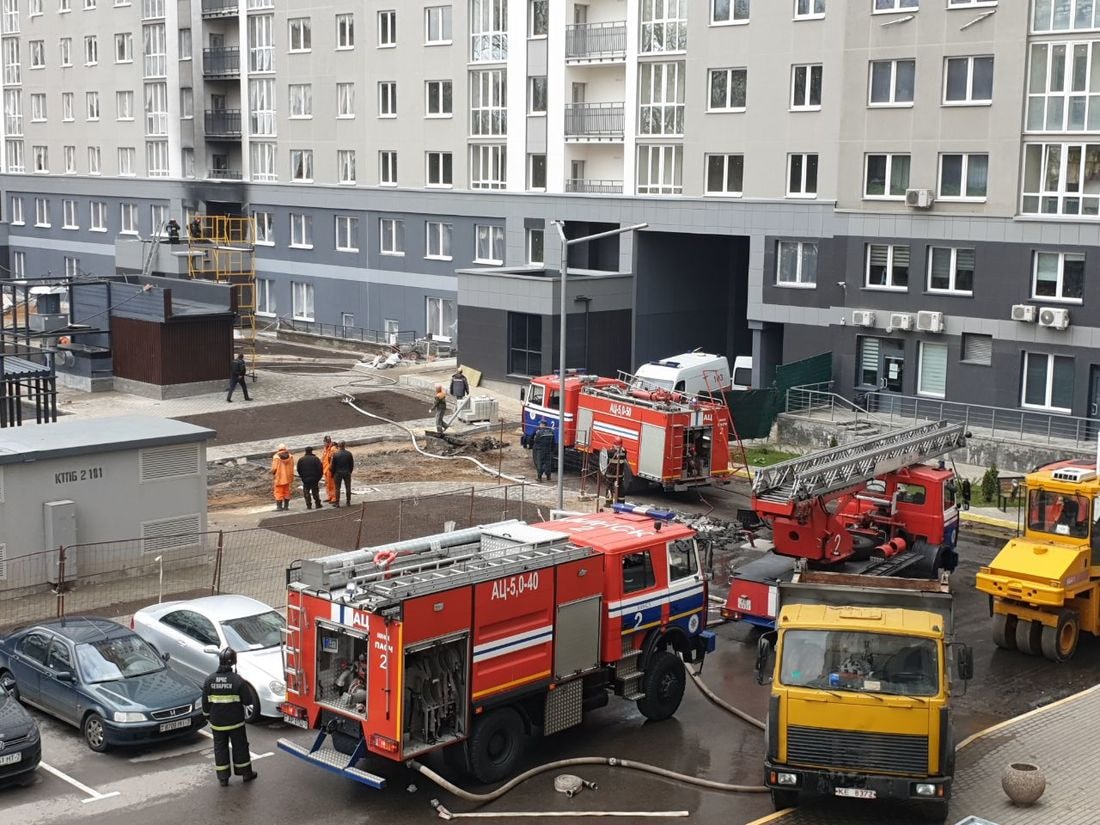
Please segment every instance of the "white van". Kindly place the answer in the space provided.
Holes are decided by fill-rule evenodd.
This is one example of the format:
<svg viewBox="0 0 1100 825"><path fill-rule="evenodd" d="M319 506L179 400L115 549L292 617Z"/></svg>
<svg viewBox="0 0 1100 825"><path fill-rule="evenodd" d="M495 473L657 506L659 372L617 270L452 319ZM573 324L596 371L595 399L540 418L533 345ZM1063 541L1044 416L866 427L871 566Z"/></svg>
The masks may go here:
<svg viewBox="0 0 1100 825"><path fill-rule="evenodd" d="M732 376L732 389L736 391L752 389L752 384L753 362L752 356L736 356Z"/></svg>
<svg viewBox="0 0 1100 825"><path fill-rule="evenodd" d="M727 357L696 351L646 363L640 366L635 373L635 385L640 388L659 388L692 395L731 388L731 378Z"/></svg>

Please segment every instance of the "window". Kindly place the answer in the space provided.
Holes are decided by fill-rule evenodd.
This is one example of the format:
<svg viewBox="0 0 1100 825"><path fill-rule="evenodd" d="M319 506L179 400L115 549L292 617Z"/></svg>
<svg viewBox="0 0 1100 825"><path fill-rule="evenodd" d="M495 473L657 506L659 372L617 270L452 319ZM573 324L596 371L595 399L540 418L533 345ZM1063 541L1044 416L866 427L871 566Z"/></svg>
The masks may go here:
<svg viewBox="0 0 1100 825"><path fill-rule="evenodd" d="M795 287L814 287L816 283L816 269L818 248L816 243L781 241L777 243L777 271L776 282L778 286Z"/></svg>
<svg viewBox="0 0 1100 825"><path fill-rule="evenodd" d="M503 70L483 70L470 73L470 94L471 134L481 136L502 136L507 134L507 115L506 82L507 73Z"/></svg>
<svg viewBox="0 0 1100 825"><path fill-rule="evenodd" d="M3 51L3 82L9 84L17 84L21 83L19 39L12 37L4 37L1 42Z"/></svg>
<svg viewBox="0 0 1100 825"><path fill-rule="evenodd" d="M256 141L251 143L249 148L250 158L250 176L253 181L274 181L278 180L277 163L277 151L276 144Z"/></svg>
<svg viewBox="0 0 1100 825"><path fill-rule="evenodd" d="M975 200L985 200L987 192L988 174L988 154L944 154L940 156L939 198L944 199Z"/></svg>
<svg viewBox="0 0 1100 825"><path fill-rule="evenodd" d="M529 0L528 5L528 37L534 38L539 37L546 37L548 33L549 0Z"/></svg>
<svg viewBox="0 0 1100 825"><path fill-rule="evenodd" d="M987 366L992 364L993 346L993 336L989 335L973 333L962 333L962 361L967 363Z"/></svg>
<svg viewBox="0 0 1100 825"><path fill-rule="evenodd" d="M378 116L384 118L396 117L397 113L397 82L389 81L378 83L379 96L378 94L379 106L379 111Z"/></svg>
<svg viewBox="0 0 1100 825"><path fill-rule="evenodd" d="M504 258L504 230L503 226L485 225L475 225L475 236L476 240L475 261L479 263L496 264L503 264Z"/></svg>
<svg viewBox="0 0 1100 825"><path fill-rule="evenodd" d="M5 141L5 155L8 171L14 173L24 173L24 145L22 140L13 140L9 139Z"/></svg>
<svg viewBox="0 0 1100 825"><path fill-rule="evenodd" d="M396 29L396 11L392 10L388 10L378 12L378 48L396 47L397 38Z"/></svg>
<svg viewBox="0 0 1100 825"><path fill-rule="evenodd" d="M114 38L115 46L115 63L129 63L133 62L133 38L132 33L126 32L115 34Z"/></svg>
<svg viewBox="0 0 1100 825"><path fill-rule="evenodd" d="M337 251L350 252L359 252L359 218L352 216L346 216L336 215L335 220L335 230L336 234L335 247Z"/></svg>
<svg viewBox="0 0 1100 825"><path fill-rule="evenodd" d="M452 225L447 223L429 221L425 223L426 231L426 258L440 260L452 260L451 250Z"/></svg>
<svg viewBox="0 0 1100 825"><path fill-rule="evenodd" d="M379 151L379 181L380 185L396 186L398 182L397 163L397 151Z"/></svg>
<svg viewBox="0 0 1100 825"><path fill-rule="evenodd" d="M405 256L404 221L393 219L383 218L379 220L380 240L380 255Z"/></svg>
<svg viewBox="0 0 1100 825"><path fill-rule="evenodd" d="M74 230L79 228L77 221L76 208L76 201L69 199L63 199L63 221L62 228L67 229Z"/></svg>
<svg viewBox="0 0 1100 825"><path fill-rule="evenodd" d="M529 78L528 101L528 114L546 114L547 108L547 76L536 76Z"/></svg>
<svg viewBox="0 0 1100 825"><path fill-rule="evenodd" d="M139 234L137 205L133 203L122 203L120 206L120 233L125 234Z"/></svg>
<svg viewBox="0 0 1100 825"><path fill-rule="evenodd" d="M354 48L354 14L350 13L336 14L336 46L337 50L344 50Z"/></svg>
<svg viewBox="0 0 1100 825"><path fill-rule="evenodd" d="M508 312L508 374L527 376L537 376L543 373L541 361L542 353L542 317L538 315L512 312Z"/></svg>
<svg viewBox="0 0 1100 825"><path fill-rule="evenodd" d="M156 83L145 83L144 88L145 124L146 135L153 136L167 136L168 130L168 96L167 83L163 82Z"/></svg>
<svg viewBox="0 0 1100 825"><path fill-rule="evenodd" d="M290 247L299 248L312 248L312 216L302 213L290 213Z"/></svg>
<svg viewBox="0 0 1100 825"><path fill-rule="evenodd" d="M909 186L910 156L906 154L868 154L866 160L866 169L864 197L869 199L873 198L890 199L903 199Z"/></svg>
<svg viewBox="0 0 1100 825"><path fill-rule="evenodd" d="M825 17L825 0L795 0L794 20L819 19Z"/></svg>
<svg viewBox="0 0 1100 825"><path fill-rule="evenodd" d="M455 301L437 297L426 297L426 331L432 339L452 340L456 327Z"/></svg>
<svg viewBox="0 0 1100 825"><path fill-rule="evenodd" d="M255 225L256 239L256 243L262 245L274 245L274 240L273 225L274 227L273 213L265 211L253 211L252 215Z"/></svg>
<svg viewBox="0 0 1100 825"><path fill-rule="evenodd" d="M160 177L169 175L169 149L167 140L146 142L147 173L149 177Z"/></svg>
<svg viewBox="0 0 1100 825"><path fill-rule="evenodd" d="M118 174L121 176L131 176L135 175L135 163L136 149L132 147L120 147L118 150Z"/></svg>
<svg viewBox="0 0 1100 825"><path fill-rule="evenodd" d="M273 15L263 15L249 15L248 23L249 72L274 72L274 44Z"/></svg>
<svg viewBox="0 0 1100 825"><path fill-rule="evenodd" d="M917 386L918 395L944 398L946 394L946 380L948 349L946 344L932 343L920 341Z"/></svg>
<svg viewBox="0 0 1100 825"><path fill-rule="evenodd" d="M87 120L92 121L98 121L100 117L100 100L98 91L90 91L86 93L86 110Z"/></svg>
<svg viewBox="0 0 1100 825"><path fill-rule="evenodd" d="M313 179L313 154L312 150L290 149L291 173L291 177L292 181L301 182L311 182Z"/></svg>
<svg viewBox="0 0 1100 825"><path fill-rule="evenodd" d="M873 289L888 289L906 291L908 287L910 256L910 247L905 245L868 244L866 255L865 287Z"/></svg>
<svg viewBox="0 0 1100 825"><path fill-rule="evenodd" d="M26 268L25 265L25 253L21 251L15 251L11 253L11 277L16 278L21 278L25 277Z"/></svg>
<svg viewBox="0 0 1100 825"><path fill-rule="evenodd" d="M929 255L929 271L928 292L945 292L968 295L973 293L975 265L975 250L970 248L957 248L931 247Z"/></svg>
<svg viewBox="0 0 1100 825"><path fill-rule="evenodd" d="M180 61L192 59L192 33L190 28L182 28L178 30L178 43L179 57Z"/></svg>
<svg viewBox="0 0 1100 825"><path fill-rule="evenodd" d="M1025 156L1023 190L1021 212L1027 214L1049 214L1097 216L1100 212L1100 144L1076 144L1055 143L1051 144L1028 144L1024 146Z"/></svg>
<svg viewBox="0 0 1100 825"><path fill-rule="evenodd" d="M99 146L90 146L88 149L88 170L90 175L97 175L101 174L101 151Z"/></svg>
<svg viewBox="0 0 1100 825"><path fill-rule="evenodd" d="M71 4L70 0L59 0L58 5L58 10L59 14L63 13L67 13L71 11ZM116 0L116 5L120 4Z"/></svg>
<svg viewBox="0 0 1100 825"><path fill-rule="evenodd" d="M790 109L798 111L815 111L821 109L823 68L821 65L797 65L792 68L791 102Z"/></svg>
<svg viewBox="0 0 1100 825"><path fill-rule="evenodd" d="M641 37L640 52L644 54L683 51L687 49L687 16L688 0L641 0Z"/></svg>
<svg viewBox="0 0 1100 825"><path fill-rule="evenodd" d="M1083 299L1085 255L1075 253L1045 252L1035 252L1033 258L1033 275L1032 298L1077 303L1081 303Z"/></svg>
<svg viewBox="0 0 1100 825"><path fill-rule="evenodd" d="M887 12L895 12L911 10L916 10L919 6L919 0L874 0L874 13Z"/></svg>
<svg viewBox="0 0 1100 825"><path fill-rule="evenodd" d="M425 44L430 45L443 45L452 43L452 10L450 6L436 6L425 8Z"/></svg>
<svg viewBox="0 0 1100 825"><path fill-rule="evenodd" d="M10 223L18 225L22 225L26 222L24 220L23 201L22 197L12 196L10 202Z"/></svg>
<svg viewBox="0 0 1100 825"><path fill-rule="evenodd" d="M250 131L253 136L275 136L277 122L275 97L276 91L274 78L249 78L249 103Z"/></svg>
<svg viewBox="0 0 1100 825"><path fill-rule="evenodd" d="M271 317L276 315L275 284L274 279L262 278L256 278L256 314Z"/></svg>
<svg viewBox="0 0 1100 825"><path fill-rule="evenodd" d="M639 145L638 150L637 183L637 194L648 194L669 195L682 193L682 167L683 147L678 145Z"/></svg>
<svg viewBox="0 0 1100 825"><path fill-rule="evenodd" d="M639 66L640 135L682 135L684 127L684 63L644 63Z"/></svg>
<svg viewBox="0 0 1100 825"><path fill-rule="evenodd" d="M1095 71L1100 64L1100 41L1072 43L1035 43L1030 48L1030 64L1028 78L1028 100L1026 130L1033 132L1100 131L1100 72Z"/></svg>
<svg viewBox="0 0 1100 825"><path fill-rule="evenodd" d="M92 201L90 204L90 227L91 231L105 232L107 229L107 219L106 214L107 206L106 202L98 201Z"/></svg>
<svg viewBox="0 0 1100 825"><path fill-rule="evenodd" d="M180 119L192 119L194 116L194 102L193 89L188 87L182 87L180 90Z"/></svg>
<svg viewBox="0 0 1100 825"><path fill-rule="evenodd" d="M30 51L30 69L44 68L46 64L45 55L45 43L41 40L33 40L28 43Z"/></svg>
<svg viewBox="0 0 1100 825"><path fill-rule="evenodd" d="M29 11L28 9L29 16L37 16L43 14L42 0L30 0L29 5Z"/></svg>
<svg viewBox="0 0 1100 825"><path fill-rule="evenodd" d="M452 105L452 80L436 80L434 81L426 81L425 87L426 95L426 117L451 117L453 113Z"/></svg>
<svg viewBox="0 0 1100 825"><path fill-rule="evenodd" d="M289 36L289 52L307 52L311 50L311 22L310 18L293 18L288 20Z"/></svg>
<svg viewBox="0 0 1100 825"><path fill-rule="evenodd" d="M195 150L192 148L181 148L181 169L183 177L188 178L195 178Z"/></svg>
<svg viewBox="0 0 1100 825"><path fill-rule="evenodd" d="M470 169L470 189L488 189L493 190L504 189L506 184L506 146L499 144L482 145L475 144L470 147L471 158Z"/></svg>
<svg viewBox="0 0 1100 825"><path fill-rule="evenodd" d="M508 55L507 0L470 0L469 26L471 34L471 62L494 62L507 60ZM449 14L446 26L450 27Z"/></svg>
<svg viewBox="0 0 1100 825"><path fill-rule="evenodd" d="M356 184L356 155L354 150L337 150L338 183L343 184Z"/></svg>
<svg viewBox="0 0 1100 825"><path fill-rule="evenodd" d="M689 539L681 539L668 543L669 581L673 582L694 576L698 573L698 559L694 542Z"/></svg>
<svg viewBox="0 0 1100 825"><path fill-rule="evenodd" d="M72 122L75 118L74 93L70 92L62 92L62 120L65 122Z"/></svg>
<svg viewBox="0 0 1100 825"><path fill-rule="evenodd" d="M32 149L34 166L32 170L36 173L49 173L48 154L48 147L41 145L34 145Z"/></svg>
<svg viewBox="0 0 1100 825"><path fill-rule="evenodd" d="M426 153L427 170L426 179L428 187L449 187L453 185L453 161L451 152L442 152L434 151Z"/></svg>
<svg viewBox="0 0 1100 825"><path fill-rule="evenodd" d="M60 55L59 62L62 67L68 67L72 66L72 37L61 37L59 43L59 49Z"/></svg>
<svg viewBox="0 0 1100 825"><path fill-rule="evenodd" d="M725 111L744 111L746 107L747 89L747 69L710 69L709 74L709 96L708 111L714 112Z"/></svg>
<svg viewBox="0 0 1100 825"><path fill-rule="evenodd" d="M293 119L312 118L312 89L311 84L289 84L289 116Z"/></svg>
<svg viewBox="0 0 1100 825"><path fill-rule="evenodd" d="M528 190L544 191L546 188L546 154L528 154Z"/></svg>
<svg viewBox="0 0 1100 825"><path fill-rule="evenodd" d="M1095 6L1093 0L1059 0L1055 3L1050 0L1037 0L1033 5L1032 29L1036 32L1064 31L1074 29L1091 29L1100 28L1100 6Z"/></svg>
<svg viewBox="0 0 1100 825"><path fill-rule="evenodd" d="M130 121L134 119L133 105L134 101L134 95L133 91L116 91L116 119L120 121Z"/></svg>
<svg viewBox="0 0 1100 825"><path fill-rule="evenodd" d="M545 230L542 228L528 228L526 231L526 260L529 265L544 265L544 252Z"/></svg>
<svg viewBox="0 0 1100 825"><path fill-rule="evenodd" d="M645 590L654 586L656 581L653 569L650 551L644 551L627 554L622 557L623 593L631 593Z"/></svg>
<svg viewBox="0 0 1100 825"><path fill-rule="evenodd" d="M793 153L788 155L787 168L787 197L817 197L818 154Z"/></svg>
<svg viewBox="0 0 1100 825"><path fill-rule="evenodd" d="M3 91L4 107L4 122L6 132L10 135L23 135L23 122L21 105L22 99L20 89L8 89Z"/></svg>
<svg viewBox="0 0 1100 825"><path fill-rule="evenodd" d="M739 154L712 154L706 156L706 194L742 195L743 185L744 156Z"/></svg>
<svg viewBox="0 0 1100 825"><path fill-rule="evenodd" d="M168 206L160 204L151 204L150 209L151 226L153 233L159 236L164 237L166 233L165 228L169 219Z"/></svg>
<svg viewBox="0 0 1100 825"><path fill-rule="evenodd" d="M40 227L50 227L49 212L49 202L47 198L35 198L36 215L35 226Z"/></svg>
<svg viewBox="0 0 1100 825"><path fill-rule="evenodd" d="M312 321L314 317L314 290L312 284L297 282L291 282L292 290L292 318L296 320Z"/></svg>
<svg viewBox="0 0 1100 825"><path fill-rule="evenodd" d="M990 55L980 57L955 57L945 59L944 88L944 105L967 105L992 103L994 58Z"/></svg>
<svg viewBox="0 0 1100 825"><path fill-rule="evenodd" d="M354 109L355 103L355 84L351 82L341 82L336 84L337 118L352 118L356 115Z"/></svg>
<svg viewBox="0 0 1100 825"><path fill-rule="evenodd" d="M84 37L84 63L89 66L98 64L98 43L96 35L89 35Z"/></svg>
<svg viewBox="0 0 1100 825"><path fill-rule="evenodd" d="M1044 353L1024 352L1021 406L1048 409L1067 413L1072 411L1074 376L1074 358Z"/></svg>
<svg viewBox="0 0 1100 825"><path fill-rule="evenodd" d="M914 100L915 78L915 60L907 59L903 60L871 61L870 66L869 97L868 101L870 106L911 106Z"/></svg>
<svg viewBox="0 0 1100 825"><path fill-rule="evenodd" d="M750 0L710 0L711 8L710 21L712 25L740 24L749 22L750 12Z"/></svg>
<svg viewBox="0 0 1100 825"><path fill-rule="evenodd" d="M43 122L47 120L46 107L46 97L45 93L33 93L30 95L31 107L31 118L32 122Z"/></svg>
<svg viewBox="0 0 1100 825"><path fill-rule="evenodd" d="M164 22L143 26L143 68L145 78L162 77L167 77L168 58L167 33Z"/></svg>

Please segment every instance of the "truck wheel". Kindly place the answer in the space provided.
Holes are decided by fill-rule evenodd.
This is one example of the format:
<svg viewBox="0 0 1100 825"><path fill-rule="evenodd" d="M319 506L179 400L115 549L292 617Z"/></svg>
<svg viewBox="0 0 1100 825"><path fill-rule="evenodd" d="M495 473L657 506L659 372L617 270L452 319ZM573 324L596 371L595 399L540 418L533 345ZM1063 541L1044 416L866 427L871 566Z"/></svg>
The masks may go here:
<svg viewBox="0 0 1100 825"><path fill-rule="evenodd" d="M1011 650L1016 648L1017 616L997 613L992 616L992 635L995 645L1000 648Z"/></svg>
<svg viewBox="0 0 1100 825"><path fill-rule="evenodd" d="M797 807L798 805L799 796L797 791L771 789L770 793L774 809L778 812L784 810Z"/></svg>
<svg viewBox="0 0 1100 825"><path fill-rule="evenodd" d="M1078 644L1080 629L1079 620L1074 610L1062 610L1058 617L1057 627L1043 626L1041 640L1042 653L1047 658L1056 662L1063 662L1072 657Z"/></svg>
<svg viewBox="0 0 1100 825"><path fill-rule="evenodd" d="M915 577L930 579L936 579L943 564L943 552L939 545L930 544L922 539L917 539L912 546L913 552L919 555L920 559L912 569Z"/></svg>
<svg viewBox="0 0 1100 825"><path fill-rule="evenodd" d="M682 660L676 655L668 651L658 651L653 654L642 680L643 697L637 700L638 709L649 721L660 721L671 717L677 710L682 700L686 682L685 668Z"/></svg>
<svg viewBox="0 0 1100 825"><path fill-rule="evenodd" d="M483 717L475 726L468 744L468 755L472 775L481 783L492 783L513 774L523 752L523 725L520 716L514 709L506 707L496 710Z"/></svg>
<svg viewBox="0 0 1100 825"><path fill-rule="evenodd" d="M926 822L939 824L945 822L948 816L949 808L949 804L947 800L938 800L921 803L923 817Z"/></svg>
<svg viewBox="0 0 1100 825"><path fill-rule="evenodd" d="M1042 654L1041 640L1043 625L1039 622L1028 620L1017 621L1015 636L1016 647L1020 652L1030 655L1037 656Z"/></svg>

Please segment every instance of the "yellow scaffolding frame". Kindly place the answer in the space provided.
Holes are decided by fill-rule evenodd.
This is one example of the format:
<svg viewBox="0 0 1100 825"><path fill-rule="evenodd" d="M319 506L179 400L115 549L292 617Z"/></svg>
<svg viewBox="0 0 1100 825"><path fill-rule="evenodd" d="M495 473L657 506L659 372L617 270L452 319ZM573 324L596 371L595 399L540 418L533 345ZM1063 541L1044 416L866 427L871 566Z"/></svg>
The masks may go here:
<svg viewBox="0 0 1100 825"><path fill-rule="evenodd" d="M257 363L256 290L255 255L255 224L251 217L223 215L194 215L187 228L189 277L229 284L232 288L237 312L235 324L235 344L245 356L250 372L254 375Z"/></svg>

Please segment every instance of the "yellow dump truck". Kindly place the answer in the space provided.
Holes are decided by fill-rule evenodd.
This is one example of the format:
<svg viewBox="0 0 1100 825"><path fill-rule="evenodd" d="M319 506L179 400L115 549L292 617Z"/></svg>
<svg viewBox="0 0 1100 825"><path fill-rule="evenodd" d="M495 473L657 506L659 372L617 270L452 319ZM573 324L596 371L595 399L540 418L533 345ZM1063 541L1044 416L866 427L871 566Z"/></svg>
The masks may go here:
<svg viewBox="0 0 1100 825"><path fill-rule="evenodd" d="M830 796L872 800L909 800L919 804L931 821L942 822L947 817L954 765L954 744L950 714L952 667L955 679L968 680L973 672L973 656L967 647L952 641L952 599L946 579L935 581L800 571L791 583L780 584L776 630L760 638L756 666L758 682L772 684L766 728L765 784L769 787L777 810L793 807L809 797Z"/></svg>
<svg viewBox="0 0 1100 825"><path fill-rule="evenodd" d="M1074 656L1081 630L1100 636L1100 497L1100 480L1093 460L1068 460L1047 465L1027 475L1023 535L1009 541L989 565L981 568L976 578L977 589L990 595L994 640L997 646L1062 662Z"/></svg>

